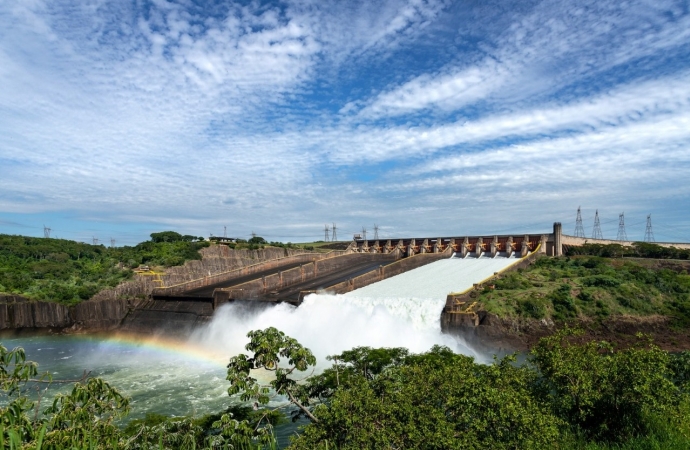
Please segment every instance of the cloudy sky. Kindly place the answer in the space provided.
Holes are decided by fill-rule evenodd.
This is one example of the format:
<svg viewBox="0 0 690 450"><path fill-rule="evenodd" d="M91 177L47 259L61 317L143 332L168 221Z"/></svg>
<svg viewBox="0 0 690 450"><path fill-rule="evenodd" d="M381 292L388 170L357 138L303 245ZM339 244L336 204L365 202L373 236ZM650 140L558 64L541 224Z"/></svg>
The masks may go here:
<svg viewBox="0 0 690 450"><path fill-rule="evenodd" d="M338 239L350 239L355 232L378 224L380 237L549 232L554 221L562 221L565 233L574 233L576 209L581 205L586 235L591 236L595 209L599 211L605 238L616 238L618 214L624 211L628 237L643 240L647 213L652 215L656 241L690 241L690 4L686 1L439 1L435 0L235 2L217 1L8 0L0 2L0 233L42 236L45 224L60 238L129 244L145 240L151 232L172 228L185 234L247 236L253 231L270 240L301 242L323 238L324 224L337 223Z"/></svg>

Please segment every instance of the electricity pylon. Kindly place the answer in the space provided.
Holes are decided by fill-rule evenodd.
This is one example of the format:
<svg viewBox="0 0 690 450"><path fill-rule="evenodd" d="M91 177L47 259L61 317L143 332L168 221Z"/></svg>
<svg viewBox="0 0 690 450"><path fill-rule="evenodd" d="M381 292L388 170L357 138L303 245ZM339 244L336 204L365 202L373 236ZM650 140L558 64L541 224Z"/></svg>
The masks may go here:
<svg viewBox="0 0 690 450"><path fill-rule="evenodd" d="M620 213L622 214L619 214L619 224L617 236L617 240L622 241L626 241L628 240L627 235L625 229L624 217L624 213Z"/></svg>
<svg viewBox="0 0 690 450"><path fill-rule="evenodd" d="M650 213L647 217L647 221L645 234L644 239L645 242L655 242L655 239L653 234L651 218L651 214Z"/></svg>
<svg viewBox="0 0 690 450"><path fill-rule="evenodd" d="M594 225L592 233L592 238L595 239L603 239L602 230L601 232L600 222L598 214L598 210L596 210L595 214Z"/></svg>
<svg viewBox="0 0 690 450"><path fill-rule="evenodd" d="M575 236L578 237L584 238L585 234L582 221L581 213L581 209L582 208L578 207L577 212L576 223L575 232Z"/></svg>

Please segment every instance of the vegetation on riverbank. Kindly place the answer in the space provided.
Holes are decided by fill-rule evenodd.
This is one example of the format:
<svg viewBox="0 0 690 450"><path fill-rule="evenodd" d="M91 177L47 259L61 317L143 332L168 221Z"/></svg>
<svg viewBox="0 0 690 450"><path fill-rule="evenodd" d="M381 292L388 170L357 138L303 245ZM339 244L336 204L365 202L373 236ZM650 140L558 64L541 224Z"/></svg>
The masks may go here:
<svg viewBox="0 0 690 450"><path fill-rule="evenodd" d="M74 303L90 298L100 290L116 286L121 282L133 277L133 269L143 265L166 267L181 265L187 260L202 259L199 250L210 244L192 236L183 236L174 232L152 233L152 239L133 246L116 247L112 248L101 245L94 245L61 239L37 238L9 235L0 235L0 293L20 295L30 299L52 301L64 303Z"/></svg>
<svg viewBox="0 0 690 450"><path fill-rule="evenodd" d="M350 449L373 448L457 449L474 448L515 449L637 449L650 448L683 449L690 448L690 353L668 354L641 335L637 346L618 351L604 342L576 343L574 330L565 330L541 340L521 366L512 355L485 365L438 345L423 354L412 354L403 348L356 348L328 358L334 363L321 374L303 377L316 363L310 351L295 340L272 328L249 333L248 355L232 357L228 366L229 394L253 403L255 407L239 407L201 418L173 418L152 414L121 429L114 422L128 412L131 404L116 389L98 378L80 380L69 394L58 395L52 405L43 410L24 396L29 380L39 376L36 365L26 361L22 350L8 351L0 347L0 448L63 449L172 449L277 448L272 428L281 414L268 405L270 392L280 393L296 406L294 416L307 416L311 421L293 438L289 449ZM251 377L250 369L262 368L275 372L275 380L266 387Z"/></svg>
<svg viewBox="0 0 690 450"><path fill-rule="evenodd" d="M588 249L579 248L569 256L558 258L541 258L526 269L508 273L484 287L476 298L486 310L502 317L520 317L566 321L582 316L603 319L612 315L662 315L672 318L674 327L690 327L690 277L687 270L688 264L683 262L661 261L582 255L574 253L589 253L608 255L615 251L604 246L595 246ZM648 254L659 255L655 246L650 246Z"/></svg>

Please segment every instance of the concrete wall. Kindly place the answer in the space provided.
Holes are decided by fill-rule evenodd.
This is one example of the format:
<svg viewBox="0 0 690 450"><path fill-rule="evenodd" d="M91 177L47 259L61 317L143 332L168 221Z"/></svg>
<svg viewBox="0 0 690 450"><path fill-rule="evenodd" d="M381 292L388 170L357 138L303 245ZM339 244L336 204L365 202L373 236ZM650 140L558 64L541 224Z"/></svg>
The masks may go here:
<svg viewBox="0 0 690 450"><path fill-rule="evenodd" d="M441 315L441 327L443 332L452 332L479 325L479 316L476 314L466 314L454 312L454 309L456 301L467 302L472 302L476 294L475 290L480 288L485 284L505 273L526 268L534 262L542 253L538 252L534 252L503 270L497 273L466 291L461 293L448 295L446 301L446 305Z"/></svg>
<svg viewBox="0 0 690 450"><path fill-rule="evenodd" d="M31 301L19 296L0 296L0 329L19 329L50 328L59 329L73 327L86 328L96 330L105 330L116 328L129 311L129 305L126 300L106 301L86 301L73 306L68 306L58 303L38 301Z"/></svg>
<svg viewBox="0 0 690 450"><path fill-rule="evenodd" d="M347 254L333 258L329 258L313 262L263 278L225 289L217 289L214 293L214 306L219 306L230 299L239 300L251 300L275 290L279 290L311 279L325 273L329 273L346 268L355 262L366 260L375 261L379 260L383 261L396 258L392 255L370 254ZM418 255L419 256L434 256L434 254ZM442 254L436 254L438 258Z"/></svg>
<svg viewBox="0 0 690 450"><path fill-rule="evenodd" d="M326 260L343 255L346 251L334 251L327 253L304 253L256 263L251 265L205 277L166 287L153 289L153 294L163 296L180 294L190 290L200 288L222 282L229 282L235 279L245 276L250 275L266 270L274 269L283 266L302 262L306 264L313 261Z"/></svg>
<svg viewBox="0 0 690 450"><path fill-rule="evenodd" d="M339 283L328 288L327 292L335 294L340 294L352 291L405 272L422 266L441 259L449 258L451 253L447 251L443 253L421 253L407 258L401 259L391 264L381 267L349 280ZM304 291L300 297L300 300L307 294L312 291Z"/></svg>

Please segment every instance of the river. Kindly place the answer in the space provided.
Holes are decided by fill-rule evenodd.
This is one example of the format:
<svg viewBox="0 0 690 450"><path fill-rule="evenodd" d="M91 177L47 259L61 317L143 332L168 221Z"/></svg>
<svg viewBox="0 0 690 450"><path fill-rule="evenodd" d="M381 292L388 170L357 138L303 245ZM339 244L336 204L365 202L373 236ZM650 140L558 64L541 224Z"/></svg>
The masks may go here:
<svg viewBox="0 0 690 450"><path fill-rule="evenodd" d="M412 352L423 352L435 345L446 345L456 352L473 356L481 361L489 359L478 354L459 338L441 333L439 318L445 303L445 295L423 298L415 287L423 281L428 284L431 267L424 270L411 271L387 281L397 286L396 297L387 297L366 289L342 295L316 294L309 295L298 309L286 303L276 305L232 303L218 309L210 323L185 337L173 339L164 333L137 336L120 334L96 335L50 335L7 337L1 341L6 348L23 347L29 359L38 362L40 372L48 372L56 379L78 379L85 372L103 378L131 398L131 413L129 419L141 418L149 411L173 416L196 415L219 412L240 399L228 397L225 365L230 357L244 351L247 331L274 326L312 350L318 360L317 371L329 365L325 357L359 346L380 347L406 347ZM276 430L282 447L286 444L288 435L295 432L295 425L289 423ZM69 389L52 387L44 402L61 389ZM258 374L257 378L269 381L267 374ZM283 399L276 399L272 406L283 404Z"/></svg>

